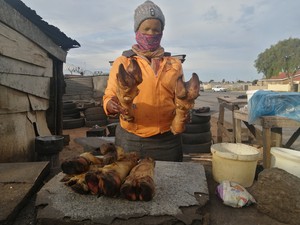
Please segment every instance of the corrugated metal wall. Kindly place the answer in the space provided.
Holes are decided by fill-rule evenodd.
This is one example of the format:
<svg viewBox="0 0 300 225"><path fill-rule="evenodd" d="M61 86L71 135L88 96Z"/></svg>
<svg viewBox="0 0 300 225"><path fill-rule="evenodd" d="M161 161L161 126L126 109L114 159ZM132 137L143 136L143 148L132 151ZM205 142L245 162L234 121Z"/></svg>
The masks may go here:
<svg viewBox="0 0 300 225"><path fill-rule="evenodd" d="M86 77L80 76L74 76L70 77L65 77L65 82L66 86L65 93L63 97L64 102L65 101L74 100L90 100L101 101L104 91L106 87L108 76L84 76Z"/></svg>

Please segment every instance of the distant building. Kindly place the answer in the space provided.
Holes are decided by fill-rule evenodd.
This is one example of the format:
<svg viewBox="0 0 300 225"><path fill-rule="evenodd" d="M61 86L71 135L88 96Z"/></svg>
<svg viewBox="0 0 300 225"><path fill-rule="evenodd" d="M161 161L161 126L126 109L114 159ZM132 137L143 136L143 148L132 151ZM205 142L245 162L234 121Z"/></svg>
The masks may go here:
<svg viewBox="0 0 300 225"><path fill-rule="evenodd" d="M266 89L276 91L285 91L300 92L300 84L299 86L300 80L300 70L299 70L295 72L293 76L289 77L287 75L285 72L281 72L276 76L266 79L262 79L257 82L257 85L249 87L250 90L262 89Z"/></svg>
<svg viewBox="0 0 300 225"><path fill-rule="evenodd" d="M285 72L280 72L279 74L268 79L265 79L259 80L257 84L261 86L265 86L269 84L289 84L291 80L292 79L293 83L295 84L299 84L300 82L300 70L298 70L290 79Z"/></svg>

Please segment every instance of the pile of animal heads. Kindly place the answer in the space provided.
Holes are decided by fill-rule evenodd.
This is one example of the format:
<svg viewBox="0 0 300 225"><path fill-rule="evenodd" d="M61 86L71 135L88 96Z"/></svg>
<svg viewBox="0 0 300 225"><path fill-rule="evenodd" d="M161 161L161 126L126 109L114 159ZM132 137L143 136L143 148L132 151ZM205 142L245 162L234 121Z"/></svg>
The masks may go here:
<svg viewBox="0 0 300 225"><path fill-rule="evenodd" d="M66 175L61 181L71 188L74 191L81 194L91 194L99 196L117 197L119 196L129 200L134 200L149 201L154 197L155 191L154 178L153 180L155 161L150 158L140 159L136 152L126 153L124 151L121 147L117 147L111 143L103 144L100 148L102 157L98 157L89 152L90 153L84 153L76 157L64 161L61 166L62 170Z"/></svg>

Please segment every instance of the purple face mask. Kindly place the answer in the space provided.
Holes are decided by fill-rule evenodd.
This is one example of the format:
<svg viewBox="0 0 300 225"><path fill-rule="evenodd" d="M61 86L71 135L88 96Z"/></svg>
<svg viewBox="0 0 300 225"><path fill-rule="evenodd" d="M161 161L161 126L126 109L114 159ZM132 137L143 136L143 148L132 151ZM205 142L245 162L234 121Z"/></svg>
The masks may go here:
<svg viewBox="0 0 300 225"><path fill-rule="evenodd" d="M136 40L140 48L140 49L145 50L153 51L159 48L162 36L162 33L153 35L143 34L141 32L137 31L136 34Z"/></svg>

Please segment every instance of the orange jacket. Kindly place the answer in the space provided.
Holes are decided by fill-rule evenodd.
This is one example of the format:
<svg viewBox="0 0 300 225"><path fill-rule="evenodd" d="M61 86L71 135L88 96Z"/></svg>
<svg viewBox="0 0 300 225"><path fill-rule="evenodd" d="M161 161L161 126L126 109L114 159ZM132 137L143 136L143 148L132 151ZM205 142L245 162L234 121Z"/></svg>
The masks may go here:
<svg viewBox="0 0 300 225"><path fill-rule="evenodd" d="M128 122L120 119L121 126L128 131L142 137L147 137L166 132L170 130L170 126L175 114L175 102L174 104L176 82L179 77L183 76L181 61L179 59L172 57L164 57L160 65L157 76L155 74L148 62L140 56L134 56L141 68L143 81L138 87L140 91L133 101L134 107L134 122ZM116 76L119 66L122 63L126 69L129 64L129 57L121 56L115 60L113 64L110 72L106 90L103 99L103 104L105 112L108 114L106 106L108 101L114 96L116 96Z"/></svg>

